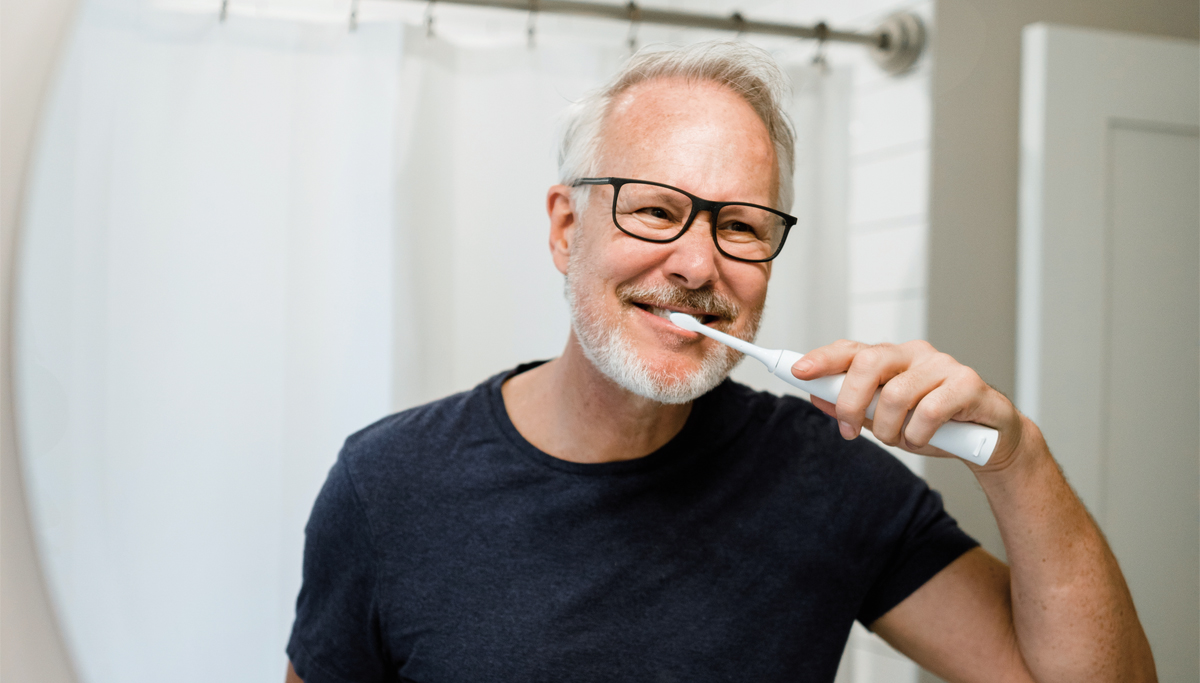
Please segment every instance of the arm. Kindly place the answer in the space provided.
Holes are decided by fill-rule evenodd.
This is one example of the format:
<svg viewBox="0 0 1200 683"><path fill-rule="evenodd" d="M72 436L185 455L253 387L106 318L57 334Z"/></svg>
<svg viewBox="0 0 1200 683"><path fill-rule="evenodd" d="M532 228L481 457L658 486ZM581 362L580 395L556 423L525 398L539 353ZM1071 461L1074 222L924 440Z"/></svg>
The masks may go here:
<svg viewBox="0 0 1200 683"><path fill-rule="evenodd" d="M305 683L296 673L291 662L289 661L286 674L285 683Z"/></svg>
<svg viewBox="0 0 1200 683"><path fill-rule="evenodd" d="M814 404L838 419L842 435L853 439L865 425L882 441L925 456L954 457L926 444L935 430L950 419L984 424L1000 430L1000 440L989 464L981 467L964 463L974 471L996 518L1012 569L981 550L968 552L872 625L885 639L926 667L955 681L1154 681L1155 673L1150 650L1119 567L1098 527L1062 476L1037 427L975 373L924 342L874 346L843 341L807 354L792 370L802 380L847 371L847 377L836 405L814 398ZM883 389L873 422L865 419L865 409L879 386Z"/></svg>

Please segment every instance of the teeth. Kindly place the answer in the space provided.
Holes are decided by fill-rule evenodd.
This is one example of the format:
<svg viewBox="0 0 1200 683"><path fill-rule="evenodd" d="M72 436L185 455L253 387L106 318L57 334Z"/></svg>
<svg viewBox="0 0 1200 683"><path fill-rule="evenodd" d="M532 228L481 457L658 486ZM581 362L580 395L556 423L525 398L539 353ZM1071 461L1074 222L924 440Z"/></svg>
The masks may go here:
<svg viewBox="0 0 1200 683"><path fill-rule="evenodd" d="M669 315L672 311L666 309L650 306L648 308L649 312L657 316L665 319L669 319Z"/></svg>
<svg viewBox="0 0 1200 683"><path fill-rule="evenodd" d="M657 316L669 320L670 313L677 312L673 310L657 307L649 304L637 304L645 310ZM707 316L701 312L697 314L688 314L700 321L703 322Z"/></svg>

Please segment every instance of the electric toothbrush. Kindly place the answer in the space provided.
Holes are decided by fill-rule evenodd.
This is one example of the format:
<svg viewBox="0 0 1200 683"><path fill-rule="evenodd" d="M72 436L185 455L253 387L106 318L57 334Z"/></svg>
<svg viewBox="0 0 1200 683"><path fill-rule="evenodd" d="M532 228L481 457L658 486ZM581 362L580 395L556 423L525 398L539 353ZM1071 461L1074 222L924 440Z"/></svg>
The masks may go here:
<svg viewBox="0 0 1200 683"><path fill-rule="evenodd" d="M706 326L690 315L673 311L669 315L670 321L681 328L702 334L760 361L777 377L813 395L836 404L846 374L831 375L813 380L802 380L795 377L791 371L793 364L802 358L803 354L788 350L766 349ZM978 465L986 464L993 452L999 436L996 429L973 423L951 421L939 428L930 439L929 444ZM866 411L866 417L872 420L880 395L878 388Z"/></svg>

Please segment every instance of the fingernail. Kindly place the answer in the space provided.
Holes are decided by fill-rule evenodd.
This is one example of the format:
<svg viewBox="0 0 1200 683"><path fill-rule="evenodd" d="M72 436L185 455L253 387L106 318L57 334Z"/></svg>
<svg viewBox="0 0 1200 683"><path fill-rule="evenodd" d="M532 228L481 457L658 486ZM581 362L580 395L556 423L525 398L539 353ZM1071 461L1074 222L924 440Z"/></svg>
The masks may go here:
<svg viewBox="0 0 1200 683"><path fill-rule="evenodd" d="M794 370L802 373L806 373L810 371L814 366L813 361L806 359L802 359L793 366Z"/></svg>
<svg viewBox="0 0 1200 683"><path fill-rule="evenodd" d="M841 434L845 439L852 439L856 437L853 427L847 422L843 421L839 421L839 426Z"/></svg>

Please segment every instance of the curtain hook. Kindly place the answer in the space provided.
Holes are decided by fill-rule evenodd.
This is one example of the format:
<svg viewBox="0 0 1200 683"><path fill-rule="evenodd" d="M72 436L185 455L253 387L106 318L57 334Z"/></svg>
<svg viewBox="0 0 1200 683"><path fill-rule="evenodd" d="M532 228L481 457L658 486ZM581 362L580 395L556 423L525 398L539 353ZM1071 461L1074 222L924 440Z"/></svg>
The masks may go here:
<svg viewBox="0 0 1200 683"><path fill-rule="evenodd" d="M638 28L640 23L641 11L637 4L632 0L627 5L630 23L629 30L627 36L627 44L631 54L636 51L637 43L637 36Z"/></svg>
<svg viewBox="0 0 1200 683"><path fill-rule="evenodd" d="M827 43L830 30L827 24L822 21L817 24L814 28L815 37L817 40L817 47L812 60L812 64L823 69L827 68L828 64L825 55L825 48Z"/></svg>
<svg viewBox="0 0 1200 683"><path fill-rule="evenodd" d="M745 32L746 20L740 11L736 11L732 13L731 18L737 26L735 36L735 40L741 40Z"/></svg>
<svg viewBox="0 0 1200 683"><path fill-rule="evenodd" d="M349 20L349 32L355 32L358 24L358 10L359 0L351 0Z"/></svg>
<svg viewBox="0 0 1200 683"><path fill-rule="evenodd" d="M530 8L526 26L527 38L527 45L530 50L536 47L536 24L538 9L538 0L529 0L529 4Z"/></svg>
<svg viewBox="0 0 1200 683"><path fill-rule="evenodd" d="M219 19L220 23L224 23L227 17L228 11L229 0L222 0L219 15Z"/></svg>
<svg viewBox="0 0 1200 683"><path fill-rule="evenodd" d="M431 38L435 36L434 27L434 6L435 0L428 0L425 11L424 20L425 29L427 38Z"/></svg>

